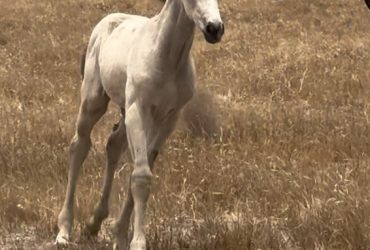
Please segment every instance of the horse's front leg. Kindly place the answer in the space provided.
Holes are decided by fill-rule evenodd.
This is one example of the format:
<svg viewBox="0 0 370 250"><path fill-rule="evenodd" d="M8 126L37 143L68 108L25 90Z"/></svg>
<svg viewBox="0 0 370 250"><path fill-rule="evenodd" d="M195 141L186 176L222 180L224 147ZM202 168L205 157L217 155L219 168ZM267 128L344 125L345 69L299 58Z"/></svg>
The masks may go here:
<svg viewBox="0 0 370 250"><path fill-rule="evenodd" d="M131 245L132 250L146 250L146 243L144 229L144 218L147 200L148 200L150 192L152 179L152 173L150 167L147 150L148 142L148 135L151 129L150 124L150 118L145 106L135 100L131 105L126 105L126 118L125 120L127 132L127 136L129 147L134 163L134 170L131 177L131 190L128 202L130 206L128 210L132 210L132 204L135 213L134 224L134 233ZM127 234L127 230L131 211L127 211L125 207L116 226L116 249L123 249L127 248L127 235L122 235L123 233Z"/></svg>

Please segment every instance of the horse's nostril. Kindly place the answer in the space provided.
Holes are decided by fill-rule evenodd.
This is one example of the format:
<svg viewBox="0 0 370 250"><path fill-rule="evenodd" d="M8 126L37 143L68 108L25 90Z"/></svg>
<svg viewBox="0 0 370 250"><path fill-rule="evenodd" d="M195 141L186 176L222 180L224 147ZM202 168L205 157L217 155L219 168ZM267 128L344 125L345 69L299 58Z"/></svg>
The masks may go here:
<svg viewBox="0 0 370 250"><path fill-rule="evenodd" d="M221 23L208 23L206 27L206 32L211 35L214 36L218 36L218 35L223 33L223 24Z"/></svg>
<svg viewBox="0 0 370 250"><path fill-rule="evenodd" d="M214 33L215 29L214 25L212 24L208 24L206 28L207 33L211 34Z"/></svg>

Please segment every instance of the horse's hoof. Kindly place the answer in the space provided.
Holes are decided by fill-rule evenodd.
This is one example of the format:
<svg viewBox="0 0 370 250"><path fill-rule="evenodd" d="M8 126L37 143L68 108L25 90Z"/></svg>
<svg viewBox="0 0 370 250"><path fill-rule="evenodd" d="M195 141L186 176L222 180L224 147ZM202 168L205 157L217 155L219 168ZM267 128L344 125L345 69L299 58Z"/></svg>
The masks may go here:
<svg viewBox="0 0 370 250"><path fill-rule="evenodd" d="M68 246L69 244L69 237L66 235L58 234L58 235L55 241L55 244L59 246Z"/></svg>
<svg viewBox="0 0 370 250"><path fill-rule="evenodd" d="M113 250L129 250L128 244L124 241L115 241L115 243L113 245Z"/></svg>
<svg viewBox="0 0 370 250"><path fill-rule="evenodd" d="M144 238L144 240L142 239L143 240L138 240L134 241L134 240L132 241L130 246L130 250L144 250L148 249L146 247L146 242Z"/></svg>

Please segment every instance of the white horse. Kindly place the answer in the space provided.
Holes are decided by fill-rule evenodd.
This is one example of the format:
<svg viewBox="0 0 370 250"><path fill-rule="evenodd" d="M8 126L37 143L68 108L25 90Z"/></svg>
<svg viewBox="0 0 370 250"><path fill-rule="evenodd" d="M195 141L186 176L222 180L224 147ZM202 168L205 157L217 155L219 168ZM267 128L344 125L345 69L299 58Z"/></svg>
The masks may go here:
<svg viewBox="0 0 370 250"><path fill-rule="evenodd" d="M131 177L127 200L114 227L115 239L114 249L127 249L129 244L128 239L129 221L134 208L134 227L133 238L130 245L131 249L147 249L144 230L144 214L151 187L153 165L160 148L173 130L180 111L193 95L193 87L195 80L195 70L190 54L196 26L200 28L209 43L218 43L224 34L224 26L220 16L217 0L167 0L160 13L152 18L117 13L109 15L100 21L94 29L89 42L83 67L84 78L81 89L81 102L76 124L76 132L70 146L70 165L66 195L62 209L58 217L59 232L56 239L56 244L68 244L73 222L74 195L80 168L87 155L91 145L90 135L93 127L106 111L110 99L121 108L122 117L119 123L115 126L106 146L107 158L102 195L92 217L87 224L86 232L92 235L98 234L102 222L108 215L108 206L114 173L123 151L129 147L134 163L134 169Z"/></svg>

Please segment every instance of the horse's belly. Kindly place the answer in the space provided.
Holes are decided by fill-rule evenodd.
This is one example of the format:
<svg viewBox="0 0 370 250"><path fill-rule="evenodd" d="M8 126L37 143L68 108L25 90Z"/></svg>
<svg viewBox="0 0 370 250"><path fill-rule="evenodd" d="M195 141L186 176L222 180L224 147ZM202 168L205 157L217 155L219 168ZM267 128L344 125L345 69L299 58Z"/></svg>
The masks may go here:
<svg viewBox="0 0 370 250"><path fill-rule="evenodd" d="M102 84L105 91L108 96L111 100L112 101L118 105L123 108L125 104L125 92L126 80L126 76L124 72L118 68L112 68L109 70L108 68L106 71L102 70L101 72Z"/></svg>

